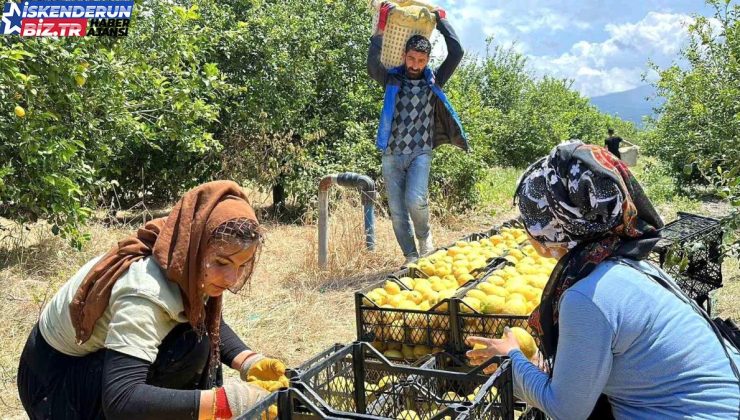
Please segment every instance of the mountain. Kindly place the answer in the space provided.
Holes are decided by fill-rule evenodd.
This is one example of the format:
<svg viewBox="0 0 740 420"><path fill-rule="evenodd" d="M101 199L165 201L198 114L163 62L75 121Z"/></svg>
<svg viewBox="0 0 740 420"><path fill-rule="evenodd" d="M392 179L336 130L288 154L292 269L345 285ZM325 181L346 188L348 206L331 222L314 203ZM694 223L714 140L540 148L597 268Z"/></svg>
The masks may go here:
<svg viewBox="0 0 740 420"><path fill-rule="evenodd" d="M601 111L613 115L618 116L624 120L633 122L640 128L643 124L642 117L654 115L653 108L661 105L665 100L661 97L656 97L656 92L653 86L645 85L626 91L613 93L601 96L591 98L591 102Z"/></svg>

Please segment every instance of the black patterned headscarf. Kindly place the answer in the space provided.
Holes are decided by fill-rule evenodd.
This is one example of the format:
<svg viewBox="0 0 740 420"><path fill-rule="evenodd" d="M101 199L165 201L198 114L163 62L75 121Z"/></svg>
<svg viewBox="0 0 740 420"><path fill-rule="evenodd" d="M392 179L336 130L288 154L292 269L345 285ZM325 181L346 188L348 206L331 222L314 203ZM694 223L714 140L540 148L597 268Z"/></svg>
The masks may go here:
<svg viewBox="0 0 740 420"><path fill-rule="evenodd" d="M658 231L663 225L662 220L625 164L602 147L584 144L577 139L555 147L548 156L541 159L527 169L520 180L515 196L525 228L531 237L544 245L565 247L570 251L557 263L543 292L541 303L529 319L530 326L540 335L543 355L553 362L557 346L559 302L563 292L590 273L599 263L612 256L622 256L638 260L645 259L659 239Z"/></svg>

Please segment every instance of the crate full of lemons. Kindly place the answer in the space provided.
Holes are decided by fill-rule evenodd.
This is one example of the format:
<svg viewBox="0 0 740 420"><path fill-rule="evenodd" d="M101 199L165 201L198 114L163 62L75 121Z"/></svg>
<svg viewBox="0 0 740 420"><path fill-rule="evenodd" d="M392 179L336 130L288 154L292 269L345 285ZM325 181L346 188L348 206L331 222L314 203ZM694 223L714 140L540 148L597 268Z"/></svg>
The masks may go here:
<svg viewBox="0 0 740 420"><path fill-rule="evenodd" d="M469 335L493 338L501 337L504 327L520 327L524 330L530 331L527 321L530 315L539 305L543 290L549 279L551 273L557 263L557 260L540 256L530 243L525 243L520 249L510 250L506 257L507 264L489 273L483 278L465 288L461 293L462 297L456 301L460 332L459 337L462 344Z"/></svg>
<svg viewBox="0 0 740 420"><path fill-rule="evenodd" d="M479 235L458 242L447 248L441 249L411 265L405 270L379 284L357 293L356 302L358 337L362 340L369 341L389 358L411 360L442 349L455 350L456 337L452 336L452 325L449 305L452 298L461 297L460 293L486 276L487 271L503 258L508 258L512 252L517 256L521 254L520 248L527 239L524 230L506 227L490 238Z"/></svg>

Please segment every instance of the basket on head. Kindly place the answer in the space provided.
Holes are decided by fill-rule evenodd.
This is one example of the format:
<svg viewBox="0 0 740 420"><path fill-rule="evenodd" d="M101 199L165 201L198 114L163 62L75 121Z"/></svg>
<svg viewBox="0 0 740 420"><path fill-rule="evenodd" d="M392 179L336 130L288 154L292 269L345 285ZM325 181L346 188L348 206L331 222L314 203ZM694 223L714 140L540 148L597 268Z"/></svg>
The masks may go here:
<svg viewBox="0 0 740 420"><path fill-rule="evenodd" d="M435 6L416 0L401 0L391 2L396 6L389 13L384 33L381 55L381 63L387 68L397 67L403 64L403 56L407 40L414 35L421 35L430 38L436 26L436 18L433 12ZM382 2L378 0L371 0L370 4L376 11L372 24L373 31L377 26L379 9Z"/></svg>

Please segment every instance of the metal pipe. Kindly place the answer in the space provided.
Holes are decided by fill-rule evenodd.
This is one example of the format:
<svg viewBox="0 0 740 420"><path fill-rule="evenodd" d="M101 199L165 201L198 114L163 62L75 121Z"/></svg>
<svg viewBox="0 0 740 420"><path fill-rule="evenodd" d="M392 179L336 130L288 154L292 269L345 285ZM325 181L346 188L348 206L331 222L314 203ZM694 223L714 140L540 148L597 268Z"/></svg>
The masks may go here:
<svg viewBox="0 0 740 420"><path fill-rule="evenodd" d="M319 265L321 269L326 269L328 264L328 220L329 216L328 199L328 192L332 185L338 185L344 187L355 188L359 190L361 194L361 199L363 206L363 212L365 232L365 242L367 249L371 251L375 250L375 230L374 205L377 195L374 182L370 177L356 173L346 172L346 173L327 175L319 182L319 251L318 253Z"/></svg>
<svg viewBox="0 0 740 420"><path fill-rule="evenodd" d="M365 241L367 249L371 251L375 251L375 236L374 227L375 223L374 212L374 203L366 203L363 205L364 215L365 237Z"/></svg>

